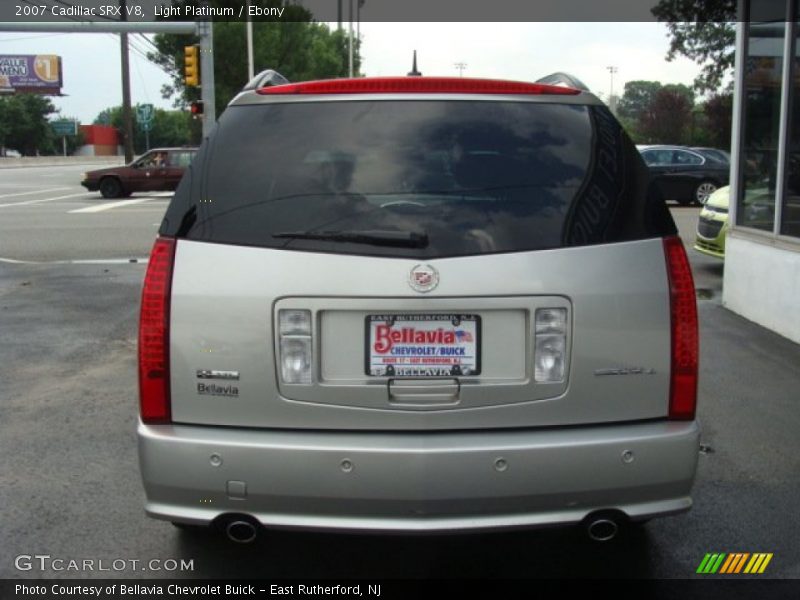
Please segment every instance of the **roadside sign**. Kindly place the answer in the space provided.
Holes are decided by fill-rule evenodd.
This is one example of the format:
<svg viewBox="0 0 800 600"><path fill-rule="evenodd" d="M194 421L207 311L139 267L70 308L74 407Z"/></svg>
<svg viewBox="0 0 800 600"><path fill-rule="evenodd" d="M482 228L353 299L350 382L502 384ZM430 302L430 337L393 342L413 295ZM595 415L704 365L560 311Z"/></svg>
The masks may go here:
<svg viewBox="0 0 800 600"><path fill-rule="evenodd" d="M51 125L56 136L73 136L77 135L77 121L69 120L62 120L58 121L51 122Z"/></svg>
<svg viewBox="0 0 800 600"><path fill-rule="evenodd" d="M141 124L148 123L148 124L152 121L154 110L154 106L151 104L140 104L136 106L137 117L137 121Z"/></svg>
<svg viewBox="0 0 800 600"><path fill-rule="evenodd" d="M139 121L139 127L143 130L141 131L149 132L152 128L152 121Z"/></svg>

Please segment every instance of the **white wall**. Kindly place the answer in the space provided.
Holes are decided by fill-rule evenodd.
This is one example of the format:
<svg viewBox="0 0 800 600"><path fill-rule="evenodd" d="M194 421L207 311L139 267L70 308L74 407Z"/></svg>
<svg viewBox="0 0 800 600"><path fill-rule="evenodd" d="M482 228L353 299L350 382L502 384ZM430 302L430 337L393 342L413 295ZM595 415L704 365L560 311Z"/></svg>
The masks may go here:
<svg viewBox="0 0 800 600"><path fill-rule="evenodd" d="M767 240L761 242L737 236L733 231L726 236L723 293L723 304L731 310L800 344L800 247L782 247Z"/></svg>

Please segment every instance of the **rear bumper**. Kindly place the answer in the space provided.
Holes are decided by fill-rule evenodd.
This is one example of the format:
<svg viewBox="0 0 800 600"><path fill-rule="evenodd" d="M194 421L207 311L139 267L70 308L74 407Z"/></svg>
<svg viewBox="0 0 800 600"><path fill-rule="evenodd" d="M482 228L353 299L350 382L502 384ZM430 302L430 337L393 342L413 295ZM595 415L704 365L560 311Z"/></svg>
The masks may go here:
<svg viewBox="0 0 800 600"><path fill-rule="evenodd" d="M635 520L687 511L691 506L690 491L696 471L699 437L697 422L662 422L553 430L438 433L373 433L254 430L176 425L138 426L141 471L147 496L146 513L155 518L204 525L227 513L249 514L266 526L317 529L436 532L531 527L579 522L595 510L620 510Z"/></svg>

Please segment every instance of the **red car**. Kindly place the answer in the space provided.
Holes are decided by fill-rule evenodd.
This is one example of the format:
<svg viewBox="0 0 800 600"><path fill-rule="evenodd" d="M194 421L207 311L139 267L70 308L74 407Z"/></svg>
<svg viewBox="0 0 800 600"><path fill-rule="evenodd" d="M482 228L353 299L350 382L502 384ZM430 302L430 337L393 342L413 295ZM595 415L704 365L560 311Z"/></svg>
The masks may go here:
<svg viewBox="0 0 800 600"><path fill-rule="evenodd" d="M146 191L171 191L176 189L183 175L184 169L190 165L197 151L196 147L180 147L178 148L160 148L151 150L128 165L99 169L85 173L82 185L90 191L99 191L106 198L114 198L128 196L133 192Z"/></svg>

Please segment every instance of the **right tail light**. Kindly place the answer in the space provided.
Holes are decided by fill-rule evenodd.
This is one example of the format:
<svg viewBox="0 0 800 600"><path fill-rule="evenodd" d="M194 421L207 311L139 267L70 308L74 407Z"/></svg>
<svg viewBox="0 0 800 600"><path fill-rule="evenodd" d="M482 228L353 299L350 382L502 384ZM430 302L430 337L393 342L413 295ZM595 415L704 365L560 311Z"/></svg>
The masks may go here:
<svg viewBox="0 0 800 600"><path fill-rule="evenodd" d="M669 284L671 327L671 366L669 408L669 418L675 420L691 420L695 418L697 398L699 343L697 309L695 291L691 269L682 241L679 237L669 237L664 239L664 246Z"/></svg>

